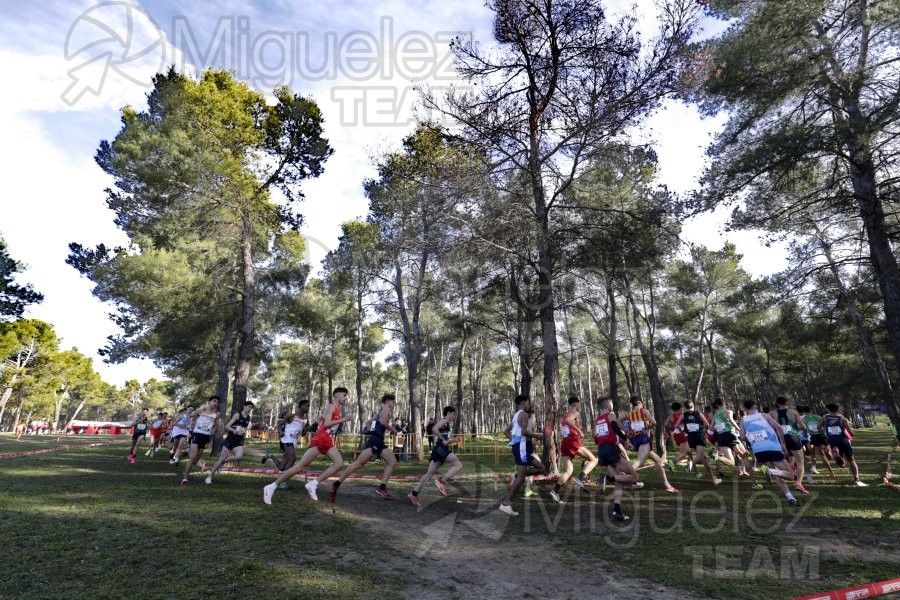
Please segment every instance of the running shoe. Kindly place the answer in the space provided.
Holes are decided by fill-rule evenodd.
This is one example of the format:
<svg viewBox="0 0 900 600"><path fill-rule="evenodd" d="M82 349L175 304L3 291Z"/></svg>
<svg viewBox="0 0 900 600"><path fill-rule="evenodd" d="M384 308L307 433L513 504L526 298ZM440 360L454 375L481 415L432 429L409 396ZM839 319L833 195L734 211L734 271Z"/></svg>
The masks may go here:
<svg viewBox="0 0 900 600"><path fill-rule="evenodd" d="M187 487L188 483L187 479L183 479L180 484L181 487Z"/></svg>
<svg viewBox="0 0 900 600"><path fill-rule="evenodd" d="M627 516L620 512L615 512L615 510L612 514L613 519L617 521L624 522L629 521L630 517Z"/></svg>
<svg viewBox="0 0 900 600"><path fill-rule="evenodd" d="M712 482L714 486L717 486L722 484L723 480L720 478L713 478Z"/></svg>
<svg viewBox="0 0 900 600"><path fill-rule="evenodd" d="M770 483L772 482L772 478L770 473L768 467L764 465L760 466L760 470L765 476L768 482Z"/></svg>
<svg viewBox="0 0 900 600"><path fill-rule="evenodd" d="M760 490L764 489L764 487L762 483L755 483L751 485L751 489L754 490Z"/></svg>
<svg viewBox="0 0 900 600"><path fill-rule="evenodd" d="M380 496L386 500L393 500L395 499L390 493L387 489L377 488L375 489L376 493Z"/></svg>
<svg viewBox="0 0 900 600"><path fill-rule="evenodd" d="M435 477L434 482L438 490L443 496L447 496L447 492L446 485L440 479L436 478Z"/></svg>
<svg viewBox="0 0 900 600"><path fill-rule="evenodd" d="M607 486L607 477L605 474L601 479L601 483L600 487L601 493L604 493Z"/></svg>
<svg viewBox="0 0 900 600"><path fill-rule="evenodd" d="M289 487L287 483L286 482L281 484L278 487L278 489L285 490L289 489Z"/></svg>
<svg viewBox="0 0 900 600"><path fill-rule="evenodd" d="M799 502L795 499L788 499L788 502L789 506L793 507L797 507L799 506Z"/></svg>
<svg viewBox="0 0 900 600"><path fill-rule="evenodd" d="M560 503L562 502L558 493L554 490L550 490L549 494L550 496L555 502Z"/></svg>
<svg viewBox="0 0 900 600"><path fill-rule="evenodd" d="M500 503L498 510L501 512L510 516L518 516L519 513L515 512L510 505L506 505L502 503Z"/></svg>
<svg viewBox="0 0 900 600"><path fill-rule="evenodd" d="M802 483L798 481L798 482L795 483L795 489L803 493L808 494L809 494L809 491L804 487Z"/></svg>
<svg viewBox="0 0 900 600"><path fill-rule="evenodd" d="M152 450L148 450L145 454L145 456L150 457L152 453Z"/></svg>
<svg viewBox="0 0 900 600"><path fill-rule="evenodd" d="M136 459L134 455L132 455L130 459L130 463L132 464L136 464Z"/></svg>
<svg viewBox="0 0 900 600"><path fill-rule="evenodd" d="M678 493L678 489L673 486L669 484L665 486L665 490L670 493Z"/></svg>
<svg viewBox="0 0 900 600"><path fill-rule="evenodd" d="M813 479L811 474L807 474L806 477L806 482L811 485L815 485L816 483L817 482Z"/></svg>
<svg viewBox="0 0 900 600"><path fill-rule="evenodd" d="M213 483L212 478L213 477L209 476L205 478L204 482L206 485L210 485Z"/></svg>
<svg viewBox="0 0 900 600"><path fill-rule="evenodd" d="M585 492L589 492L588 491L584 482L581 478L573 478L572 480L575 485L580 489Z"/></svg>
<svg viewBox="0 0 900 600"><path fill-rule="evenodd" d="M317 481L313 480L308 483L304 486L309 496L312 501L316 501L318 500L316 492L317 485Z"/></svg>
<svg viewBox="0 0 900 600"><path fill-rule="evenodd" d="M539 495L534 491L530 489L526 489L523 494L524 497L533 497Z"/></svg>
<svg viewBox="0 0 900 600"><path fill-rule="evenodd" d="M642 482L635 482L632 486L631 485L632 489L641 489L644 487L644 483Z"/></svg>
<svg viewBox="0 0 900 600"><path fill-rule="evenodd" d="M685 468L685 474L687 474L691 473L694 467L694 465L693 461L689 461L686 467Z"/></svg>
<svg viewBox="0 0 900 600"><path fill-rule="evenodd" d="M667 465L670 471L674 473L675 469L675 465L673 461L672 460L668 460L667 463Z"/></svg>
<svg viewBox="0 0 900 600"><path fill-rule="evenodd" d="M272 452L267 450L261 460L261 463L264 464L270 459L273 457Z"/></svg>
<svg viewBox="0 0 900 600"><path fill-rule="evenodd" d="M865 483L858 479L854 480L853 484L858 487L868 487L868 484Z"/></svg>
<svg viewBox="0 0 900 600"><path fill-rule="evenodd" d="M334 482L330 487L329 496L329 498L332 503L336 502L336 498L338 489Z"/></svg>
<svg viewBox="0 0 900 600"><path fill-rule="evenodd" d="M422 506L421 505L417 496L411 493L407 495L407 497L414 506L418 508Z"/></svg>
<svg viewBox="0 0 900 600"><path fill-rule="evenodd" d="M818 470L816 466L814 464L812 467L811 465L810 472L813 474L818 474Z"/></svg>
<svg viewBox="0 0 900 600"><path fill-rule="evenodd" d="M171 459L168 461L170 465L176 465L177 463L177 461L173 459Z"/></svg>
<svg viewBox="0 0 900 600"><path fill-rule="evenodd" d="M271 484L267 485L263 488L263 503L267 505L271 505L272 498L277 488L276 483Z"/></svg>

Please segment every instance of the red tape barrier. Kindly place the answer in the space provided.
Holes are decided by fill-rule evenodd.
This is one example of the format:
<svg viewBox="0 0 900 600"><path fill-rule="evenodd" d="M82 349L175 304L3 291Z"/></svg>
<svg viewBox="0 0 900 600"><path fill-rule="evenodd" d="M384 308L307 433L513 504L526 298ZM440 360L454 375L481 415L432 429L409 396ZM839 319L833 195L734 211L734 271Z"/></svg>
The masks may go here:
<svg viewBox="0 0 900 600"><path fill-rule="evenodd" d="M0 459L5 459L26 456L58 451L92 447L107 445L115 443L111 441L106 442L99 442L88 444L80 444L68 445L50 448L46 448L34 450L23 451L14 453L0 454Z"/></svg>
<svg viewBox="0 0 900 600"><path fill-rule="evenodd" d="M836 590L795 598L792 600L854 600L862 598L870 598L900 592L900 578Z"/></svg>

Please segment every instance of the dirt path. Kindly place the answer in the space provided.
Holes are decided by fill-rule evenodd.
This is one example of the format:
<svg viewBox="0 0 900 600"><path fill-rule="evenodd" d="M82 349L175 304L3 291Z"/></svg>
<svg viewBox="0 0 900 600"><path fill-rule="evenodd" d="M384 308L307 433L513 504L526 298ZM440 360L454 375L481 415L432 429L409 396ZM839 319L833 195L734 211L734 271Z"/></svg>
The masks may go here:
<svg viewBox="0 0 900 600"><path fill-rule="evenodd" d="M410 583L405 596L422 600L457 598L530 598L555 599L613 597L624 600L653 598L687 600L701 598L688 590L673 588L649 581L622 577L609 570L607 565L596 561L578 563L554 546L545 533L523 532L521 523L510 523L510 518L495 510L497 494L488 491L480 503L476 495L440 498L432 485L422 493L423 509L417 512L405 497L409 487L395 487L396 500L388 503L376 495L374 483L349 481L341 487L337 504L329 505L326 484L319 488L320 501L326 506L332 506L337 513L371 528L374 535L393 541L397 552L379 552L378 559L386 560L391 571ZM369 562L374 558L335 551L331 558L344 563ZM378 543L378 548L388 548L388 544Z"/></svg>

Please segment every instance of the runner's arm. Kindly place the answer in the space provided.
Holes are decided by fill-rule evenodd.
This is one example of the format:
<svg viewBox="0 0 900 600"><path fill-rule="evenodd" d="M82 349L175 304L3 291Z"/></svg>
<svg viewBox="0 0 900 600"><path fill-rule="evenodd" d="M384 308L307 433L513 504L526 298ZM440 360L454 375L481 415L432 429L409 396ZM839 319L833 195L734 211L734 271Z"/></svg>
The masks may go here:
<svg viewBox="0 0 900 600"><path fill-rule="evenodd" d="M851 435L855 435L850 422L845 416L841 416L841 420L842 424L845 428Z"/></svg>
<svg viewBox="0 0 900 600"><path fill-rule="evenodd" d="M805 421L799 414L797 411L793 411L793 416L795 417L794 421L797 425L799 429L805 432L809 432L808 431Z"/></svg>
<svg viewBox="0 0 900 600"><path fill-rule="evenodd" d="M232 427L234 423L235 423L239 416L239 413L235 413L228 422L225 427L225 430L230 433L235 433Z"/></svg>

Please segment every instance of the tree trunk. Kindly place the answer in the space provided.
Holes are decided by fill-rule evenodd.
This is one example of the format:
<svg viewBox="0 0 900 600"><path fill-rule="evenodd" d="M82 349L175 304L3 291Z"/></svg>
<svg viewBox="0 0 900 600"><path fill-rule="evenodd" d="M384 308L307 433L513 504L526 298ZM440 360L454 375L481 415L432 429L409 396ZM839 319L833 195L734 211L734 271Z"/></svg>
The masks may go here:
<svg viewBox="0 0 900 600"><path fill-rule="evenodd" d="M609 310L609 327L607 357L607 362L609 385L609 396L613 403L613 411L619 411L619 405L617 368L618 352L618 344L617 340L618 332L618 319L615 292L613 287L611 278L607 278L607 291Z"/></svg>
<svg viewBox="0 0 900 600"><path fill-rule="evenodd" d="M464 403L463 384L463 364L468 338L468 328L463 323L463 334L460 345L457 362L456 387L456 406L457 416L453 426L453 433L459 433L461 429L461 423L463 416Z"/></svg>
<svg viewBox="0 0 900 600"><path fill-rule="evenodd" d="M219 348L217 363L217 374L216 395L220 397L219 410L223 412L228 405L227 402L229 386L229 365L232 352L235 334L239 325L238 319L230 321L224 329Z"/></svg>
<svg viewBox="0 0 900 600"><path fill-rule="evenodd" d="M830 244L819 234L819 241L839 290L839 295L857 332L864 361L876 376L882 400L885 404L891 421L896 431L900 432L900 407L896 397L893 393L891 381L886 366L878 352L870 333L858 312L856 304L850 296L845 286L839 269L833 258Z"/></svg>
<svg viewBox="0 0 900 600"><path fill-rule="evenodd" d="M633 312L635 341L638 345L649 380L653 409L657 422L662 422L666 413L666 403L656 355L652 329L649 325L649 319L655 318L651 314L649 318L645 317L645 321L648 321L648 344L644 345L640 323L640 313L634 298L628 278L624 277L626 295ZM662 434L662 427L657 427L655 433L655 440L658 451L665 455L665 448L661 442Z"/></svg>
<svg viewBox="0 0 900 600"><path fill-rule="evenodd" d="M714 333L710 330L709 335L706 339L707 347L709 354L714 391L715 397L721 397L721 390L717 362L714 351L713 344Z"/></svg>
<svg viewBox="0 0 900 600"><path fill-rule="evenodd" d="M240 411L244 401L248 400L248 389L255 344L255 300L256 296L255 281L255 267L253 263L252 240L253 230L249 212L249 206L244 206L242 210L241 246L242 258L241 262L243 283L242 288L241 304L240 343L235 374L233 393L232 412Z"/></svg>

